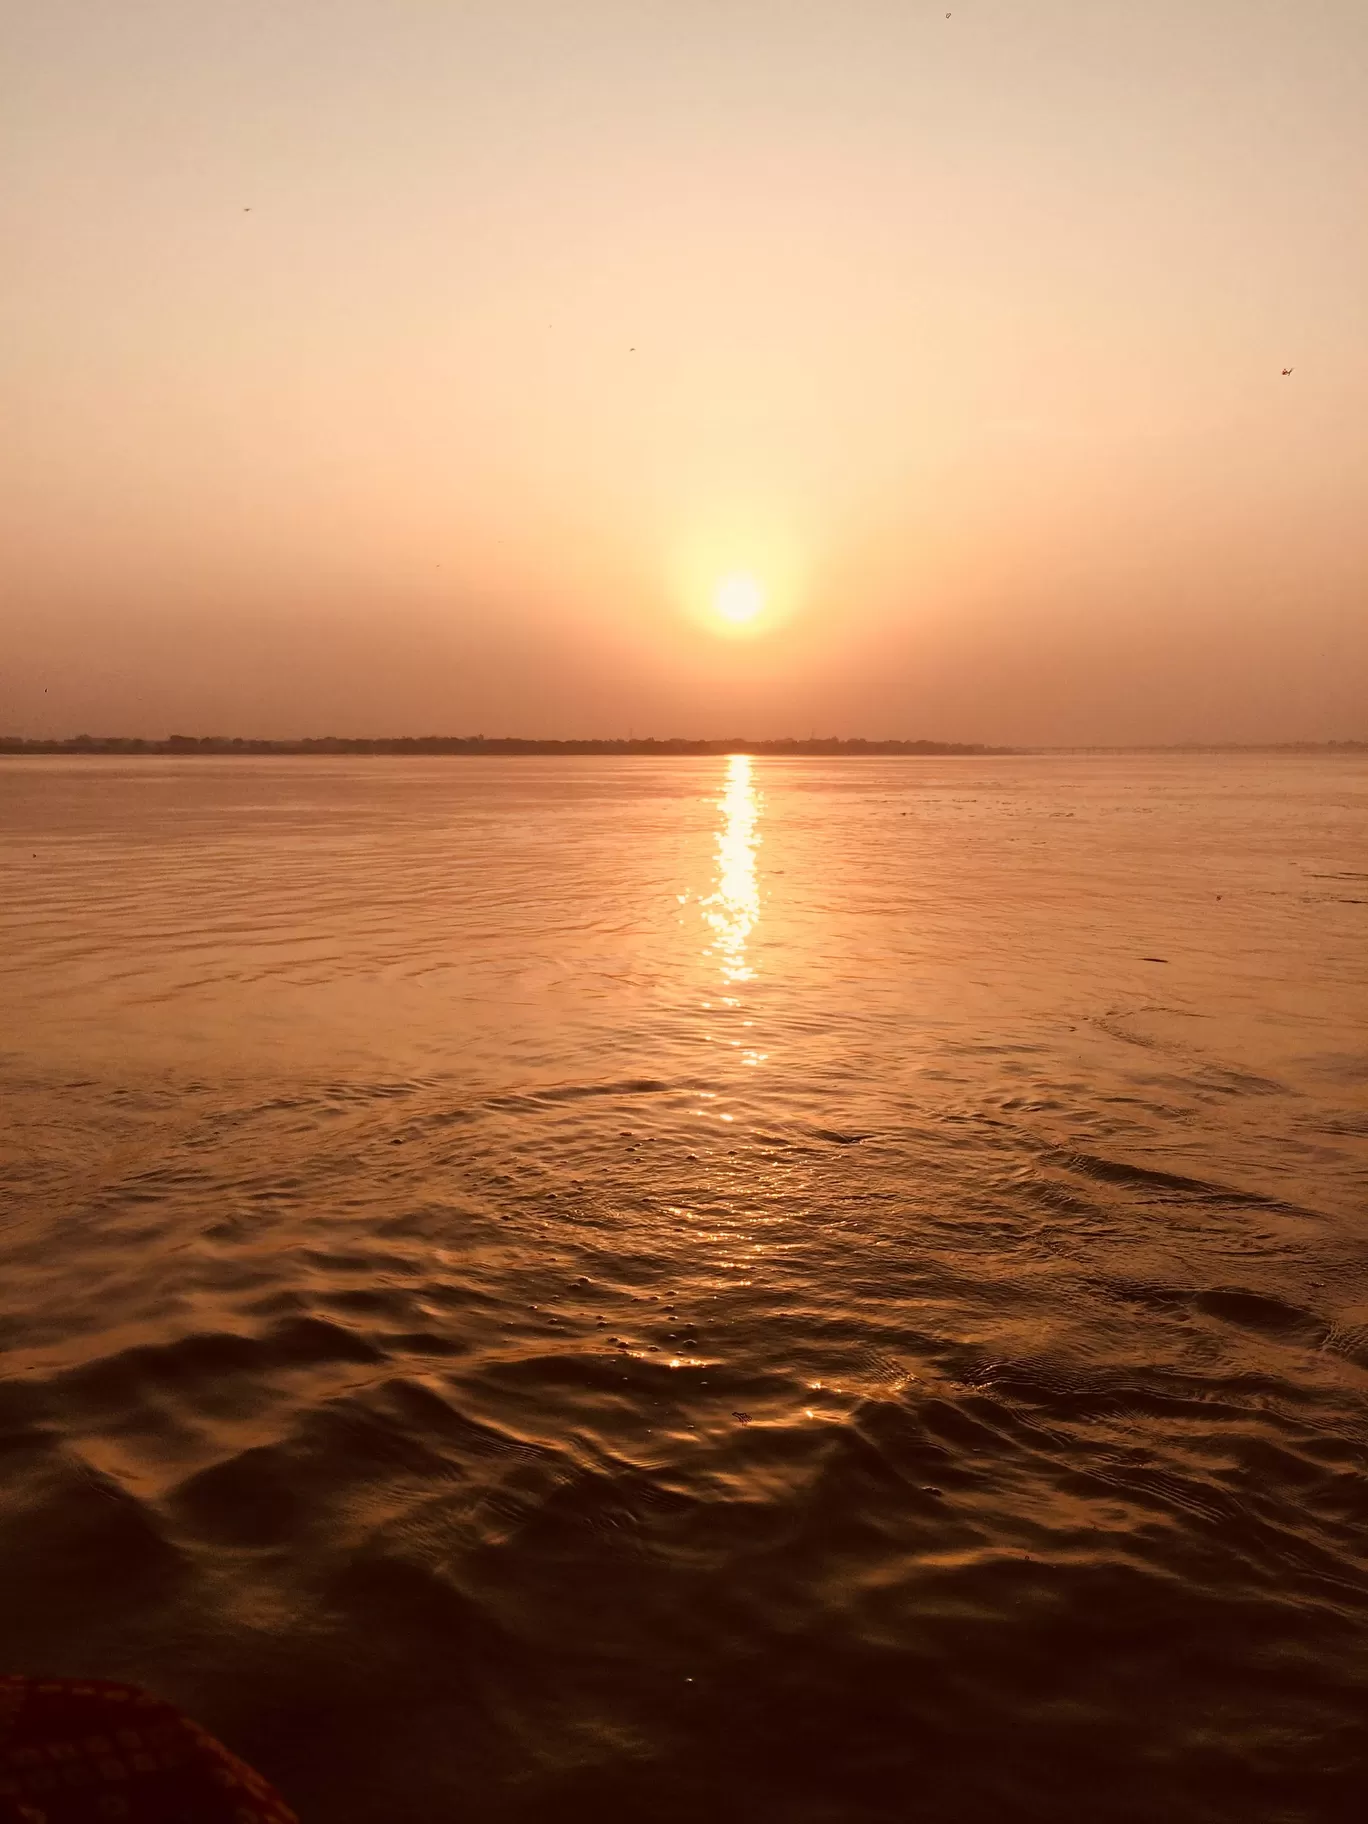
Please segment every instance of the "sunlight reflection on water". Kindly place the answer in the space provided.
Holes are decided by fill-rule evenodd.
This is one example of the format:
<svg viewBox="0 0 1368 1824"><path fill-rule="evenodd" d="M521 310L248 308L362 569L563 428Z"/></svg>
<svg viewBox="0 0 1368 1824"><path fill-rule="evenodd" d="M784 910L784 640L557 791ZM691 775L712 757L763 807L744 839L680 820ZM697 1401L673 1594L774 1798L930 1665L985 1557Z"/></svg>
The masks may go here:
<svg viewBox="0 0 1368 1824"><path fill-rule="evenodd" d="M757 831L759 804L752 777L752 763L748 754L730 756L725 794L719 803L724 819L717 833L718 880L715 891L703 901L703 915L712 935L711 948L719 960L723 980L730 986L752 981L756 975L748 957L748 940L760 916L755 855L760 840Z"/></svg>

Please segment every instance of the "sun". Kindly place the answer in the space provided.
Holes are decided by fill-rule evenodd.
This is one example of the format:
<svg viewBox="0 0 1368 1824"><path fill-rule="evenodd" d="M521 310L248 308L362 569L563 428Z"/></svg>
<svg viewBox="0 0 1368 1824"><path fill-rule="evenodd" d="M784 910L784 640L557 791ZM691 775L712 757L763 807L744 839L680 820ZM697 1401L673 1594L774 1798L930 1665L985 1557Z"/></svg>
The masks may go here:
<svg viewBox="0 0 1368 1824"><path fill-rule="evenodd" d="M716 585L713 597L713 606L719 617L735 625L743 625L752 621L761 613L765 605L765 591L758 579L749 573L735 572L721 578Z"/></svg>

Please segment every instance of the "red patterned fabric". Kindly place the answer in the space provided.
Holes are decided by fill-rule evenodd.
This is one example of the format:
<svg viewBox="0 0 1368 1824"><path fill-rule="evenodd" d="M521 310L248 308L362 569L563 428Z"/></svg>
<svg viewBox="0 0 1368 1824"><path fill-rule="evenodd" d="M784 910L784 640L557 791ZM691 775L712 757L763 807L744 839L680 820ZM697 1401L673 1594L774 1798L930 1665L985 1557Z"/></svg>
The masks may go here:
<svg viewBox="0 0 1368 1824"><path fill-rule="evenodd" d="M267 1782L169 1704L131 1686L96 1680L41 1680L0 1676L0 1824L233 1824L298 1824L294 1815Z"/></svg>

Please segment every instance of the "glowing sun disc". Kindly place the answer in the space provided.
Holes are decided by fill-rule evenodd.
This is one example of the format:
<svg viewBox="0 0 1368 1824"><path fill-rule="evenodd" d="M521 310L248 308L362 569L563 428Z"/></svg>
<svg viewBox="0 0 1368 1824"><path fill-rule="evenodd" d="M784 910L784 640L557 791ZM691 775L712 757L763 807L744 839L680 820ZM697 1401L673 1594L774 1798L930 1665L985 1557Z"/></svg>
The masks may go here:
<svg viewBox="0 0 1368 1824"><path fill-rule="evenodd" d="M764 607L765 599L763 588L754 576L743 573L733 573L719 580L714 595L714 608L719 617L734 624L744 624L754 619Z"/></svg>

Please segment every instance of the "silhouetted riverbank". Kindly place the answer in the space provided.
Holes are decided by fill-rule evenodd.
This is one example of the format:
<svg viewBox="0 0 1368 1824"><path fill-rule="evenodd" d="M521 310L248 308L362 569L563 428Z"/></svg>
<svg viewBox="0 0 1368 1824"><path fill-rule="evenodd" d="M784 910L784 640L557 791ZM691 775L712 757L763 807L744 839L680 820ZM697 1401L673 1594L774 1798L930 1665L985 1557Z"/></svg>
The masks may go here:
<svg viewBox="0 0 1368 1824"><path fill-rule="evenodd" d="M1002 756L1029 753L1354 753L1368 751L1368 741L1346 741L1254 744L1192 744L1135 748L1121 747L1029 748L923 740L871 740L860 738L827 738L752 740L739 737L711 740L669 738L556 740L514 737L442 736L375 738L322 737L280 740L174 735L163 740L83 735L66 739L36 740L0 737L0 754L63 755L111 754L116 755L484 755L723 756L736 753L782 757L812 756L969 755Z"/></svg>
<svg viewBox="0 0 1368 1824"><path fill-rule="evenodd" d="M704 740L673 738L554 740L515 737L443 736L380 738L321 737L282 741L174 735L165 740L82 736L61 740L22 740L0 737L0 753L61 754L108 753L112 754L417 755L566 755L723 756L734 753L780 756L804 756L921 754L933 756L1013 753L1016 749L950 742L820 738L755 741L739 738Z"/></svg>

